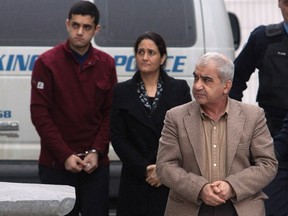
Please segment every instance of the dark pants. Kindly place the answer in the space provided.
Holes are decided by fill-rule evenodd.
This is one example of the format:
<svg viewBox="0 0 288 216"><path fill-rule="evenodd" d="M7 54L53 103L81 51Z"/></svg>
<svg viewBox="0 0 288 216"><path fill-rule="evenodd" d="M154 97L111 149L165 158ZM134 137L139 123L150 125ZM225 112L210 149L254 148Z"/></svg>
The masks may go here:
<svg viewBox="0 0 288 216"><path fill-rule="evenodd" d="M67 216L79 216L79 212L82 216L108 216L109 210L109 167L100 167L96 169L93 173L89 174L82 172L76 174L63 170L49 168L39 165L39 173L41 182L45 184L58 184L67 185L75 187L76 195L76 201L75 205L73 209Z"/></svg>
<svg viewBox="0 0 288 216"><path fill-rule="evenodd" d="M265 204L266 216L287 216L288 214L288 170L286 169L278 169L278 172L276 176L270 184L263 190L269 197L269 199L265 200Z"/></svg>
<svg viewBox="0 0 288 216"><path fill-rule="evenodd" d="M237 212L236 211L234 206L231 201L227 201L226 203L218 206L210 206L203 203L202 204L199 211L198 216L238 216Z"/></svg>

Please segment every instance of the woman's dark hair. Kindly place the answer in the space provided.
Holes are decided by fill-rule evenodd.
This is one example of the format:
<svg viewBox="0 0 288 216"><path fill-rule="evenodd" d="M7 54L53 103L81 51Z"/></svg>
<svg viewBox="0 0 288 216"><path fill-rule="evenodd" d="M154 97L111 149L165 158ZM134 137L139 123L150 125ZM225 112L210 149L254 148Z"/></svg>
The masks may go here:
<svg viewBox="0 0 288 216"><path fill-rule="evenodd" d="M145 39L149 39L153 41L156 45L160 53L160 55L161 57L165 55L167 56L167 50L165 42L163 38L158 34L154 32L146 32L138 37L135 43L134 48L134 52L136 56L138 49L138 47L141 41ZM162 71L165 66L167 58L166 58L164 62L161 66Z"/></svg>
<svg viewBox="0 0 288 216"><path fill-rule="evenodd" d="M95 4L92 3L88 1L79 1L72 5L71 9L70 10L68 15L68 19L71 19L72 15L81 15L85 16L86 15L90 15L93 19L94 17L94 24L97 26L99 22L99 18L100 16L99 11Z"/></svg>

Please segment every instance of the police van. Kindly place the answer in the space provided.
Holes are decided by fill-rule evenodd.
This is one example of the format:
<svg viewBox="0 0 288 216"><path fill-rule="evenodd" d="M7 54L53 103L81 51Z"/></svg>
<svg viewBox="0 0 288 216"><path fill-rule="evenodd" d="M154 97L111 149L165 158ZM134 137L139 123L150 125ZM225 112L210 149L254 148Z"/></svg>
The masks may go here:
<svg viewBox="0 0 288 216"><path fill-rule="evenodd" d="M100 11L100 19L101 31L92 41L93 45L114 57L118 76L118 81L121 82L131 77L135 71L135 61L132 47L137 37L147 31L154 31L162 35L168 45L168 58L166 70L170 75L176 78L186 79L191 87L193 80L193 71L196 60L204 53L212 51L223 53L234 60L234 52L240 42L240 34L238 20L233 14L226 12L224 0L94 0ZM30 120L30 79L34 63L39 55L67 38L65 23L69 9L75 0L6 0L1 2L0 12L1 18L0 27L1 31L0 42L0 181L38 182L37 173L37 162L40 147L39 138ZM121 162L110 147L111 170L110 193L111 197L116 197L118 191L117 187L121 168Z"/></svg>

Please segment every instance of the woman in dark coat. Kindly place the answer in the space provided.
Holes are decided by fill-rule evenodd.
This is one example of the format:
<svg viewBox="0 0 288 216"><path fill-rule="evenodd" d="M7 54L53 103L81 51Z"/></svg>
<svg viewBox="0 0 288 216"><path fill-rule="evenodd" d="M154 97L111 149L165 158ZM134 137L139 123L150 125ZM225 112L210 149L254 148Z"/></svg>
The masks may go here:
<svg viewBox="0 0 288 216"><path fill-rule="evenodd" d="M169 189L161 183L157 177L155 170L156 157L158 148L158 143L163 125L164 118L167 110L175 106L183 104L191 101L190 89L186 81L182 80L177 80L167 75L164 68L167 57L166 45L162 37L154 32L147 32L139 37L136 41L134 48L136 62L138 70L131 79L117 85L114 90L114 98L111 119L111 136L113 148L122 162L122 168L117 211L117 216L163 216L169 191Z"/></svg>

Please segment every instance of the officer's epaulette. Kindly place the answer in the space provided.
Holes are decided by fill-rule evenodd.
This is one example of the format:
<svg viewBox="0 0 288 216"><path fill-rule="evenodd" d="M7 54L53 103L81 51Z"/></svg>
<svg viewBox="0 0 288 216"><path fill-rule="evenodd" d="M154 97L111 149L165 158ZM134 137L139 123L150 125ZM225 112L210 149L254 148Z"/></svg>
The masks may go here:
<svg viewBox="0 0 288 216"><path fill-rule="evenodd" d="M283 34L284 30L284 24L282 21L281 23L275 24L271 24L266 26L266 28L265 32L267 37L271 37Z"/></svg>

